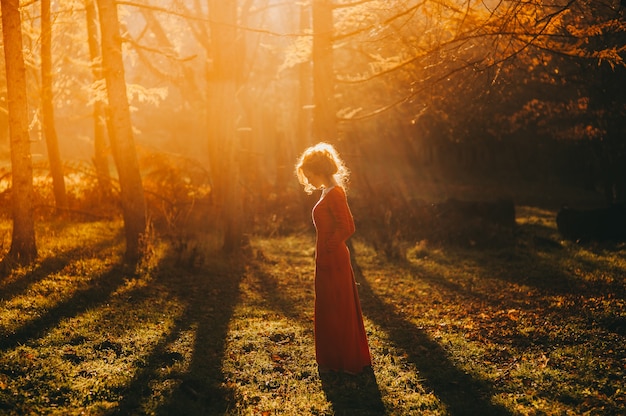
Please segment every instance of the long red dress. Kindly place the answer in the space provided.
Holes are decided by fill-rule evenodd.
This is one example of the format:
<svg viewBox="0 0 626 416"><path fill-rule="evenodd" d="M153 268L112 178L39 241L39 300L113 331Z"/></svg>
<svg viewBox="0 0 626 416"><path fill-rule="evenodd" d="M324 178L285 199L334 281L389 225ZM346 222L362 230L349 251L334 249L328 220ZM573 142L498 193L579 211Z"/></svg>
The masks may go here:
<svg viewBox="0 0 626 416"><path fill-rule="evenodd" d="M320 369L358 373L371 364L371 360L366 333L364 327L361 308L349 252L345 242L355 231L353 218L349 208L344 190L340 186L335 186L327 192L313 208L313 220L316 230L315 306L315 336L316 360Z"/></svg>

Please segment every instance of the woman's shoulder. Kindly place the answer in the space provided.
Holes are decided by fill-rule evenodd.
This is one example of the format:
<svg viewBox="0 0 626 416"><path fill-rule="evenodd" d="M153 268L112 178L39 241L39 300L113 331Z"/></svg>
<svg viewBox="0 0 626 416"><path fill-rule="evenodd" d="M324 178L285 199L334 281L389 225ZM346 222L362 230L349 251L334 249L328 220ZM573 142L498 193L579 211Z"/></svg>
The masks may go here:
<svg viewBox="0 0 626 416"><path fill-rule="evenodd" d="M327 196L329 196L332 198L338 198L345 199L346 197L346 193L342 186L336 184L333 188L328 191Z"/></svg>

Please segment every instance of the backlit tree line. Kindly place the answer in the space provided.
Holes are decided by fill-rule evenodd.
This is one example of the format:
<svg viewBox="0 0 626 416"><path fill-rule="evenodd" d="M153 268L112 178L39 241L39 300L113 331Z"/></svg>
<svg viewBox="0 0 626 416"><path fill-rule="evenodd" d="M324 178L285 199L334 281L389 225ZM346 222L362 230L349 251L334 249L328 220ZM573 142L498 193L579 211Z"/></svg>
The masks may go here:
<svg viewBox="0 0 626 416"><path fill-rule="evenodd" d="M316 140L345 140L355 147L363 137L375 137L373 147L394 146L416 161L437 149L462 144L475 149L485 142L489 153L515 139L535 144L550 141L582 142L592 151L587 162L596 165L608 203L626 203L626 121L624 56L626 45L625 7L620 0L281 0L110 0L32 1L0 0L5 64L2 94L10 152L12 223L11 247L5 258L25 265L37 259L33 194L32 138L35 130L43 135L56 208L61 213L68 208L64 151L80 136L89 136L91 162L102 196L118 196L125 229L127 261L134 262L141 258L148 220L141 159L137 148L185 152L202 160L208 173L215 219L222 231L224 251L234 252L242 246L249 188L266 189L248 181L275 175L278 181L286 179L299 150ZM75 115L88 107L90 115L79 120Z"/></svg>

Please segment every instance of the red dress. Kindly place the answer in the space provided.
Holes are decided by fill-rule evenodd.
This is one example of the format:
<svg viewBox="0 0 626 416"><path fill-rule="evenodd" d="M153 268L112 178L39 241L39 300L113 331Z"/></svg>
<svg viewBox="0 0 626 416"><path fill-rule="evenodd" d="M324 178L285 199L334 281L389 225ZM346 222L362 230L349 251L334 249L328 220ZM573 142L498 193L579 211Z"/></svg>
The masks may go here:
<svg viewBox="0 0 626 416"><path fill-rule="evenodd" d="M336 185L313 207L313 220L316 230L315 307L315 342L317 363L321 369L358 373L371 364L371 359L355 280L350 258L350 254L345 242L355 231L353 218L349 208L344 190Z"/></svg>

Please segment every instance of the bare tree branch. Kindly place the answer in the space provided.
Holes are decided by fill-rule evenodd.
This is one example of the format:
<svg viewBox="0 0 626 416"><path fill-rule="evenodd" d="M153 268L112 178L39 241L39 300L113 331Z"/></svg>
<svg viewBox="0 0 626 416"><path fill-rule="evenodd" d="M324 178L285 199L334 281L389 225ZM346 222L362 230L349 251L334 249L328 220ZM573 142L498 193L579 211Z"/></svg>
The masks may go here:
<svg viewBox="0 0 626 416"><path fill-rule="evenodd" d="M332 8L335 9L349 8L369 3L370 2L374 0L359 0L361 1L357 1L350 3L345 3L333 5Z"/></svg>
<svg viewBox="0 0 626 416"><path fill-rule="evenodd" d="M313 36L309 33L281 33L265 29L246 27L238 25L234 25L221 22L216 22L206 17L204 17L186 13L181 13L170 10L166 8L156 6L146 5L124 0L118 0L118 4L132 7L149 9L155 11L179 17L186 19L208 23L218 24L227 27L232 27L244 31L265 34L280 37L290 37Z"/></svg>
<svg viewBox="0 0 626 416"><path fill-rule="evenodd" d="M400 18L408 14L413 13L425 4L427 0L424 0L418 4L403 11L385 20L382 24L388 25L395 20ZM359 34L373 29L378 25L368 25L368 26L360 28L354 31L340 35L334 36L333 39L335 41L342 40Z"/></svg>
<svg viewBox="0 0 626 416"><path fill-rule="evenodd" d="M466 63L466 64L454 69L439 77L434 79L432 83L424 84L421 88L413 90L407 95L391 103L363 115L350 117L339 117L338 120L347 122L352 121L358 121L374 117L408 101L422 92L436 84L447 79L452 75L458 72L471 68L475 68L480 61Z"/></svg>
<svg viewBox="0 0 626 416"><path fill-rule="evenodd" d="M115 2L119 5L121 5L133 7L147 9L164 13L171 15L180 17L186 19L207 22L210 20L205 17L194 15L176 12L169 9L157 6L142 4L124 0L118 0Z"/></svg>

